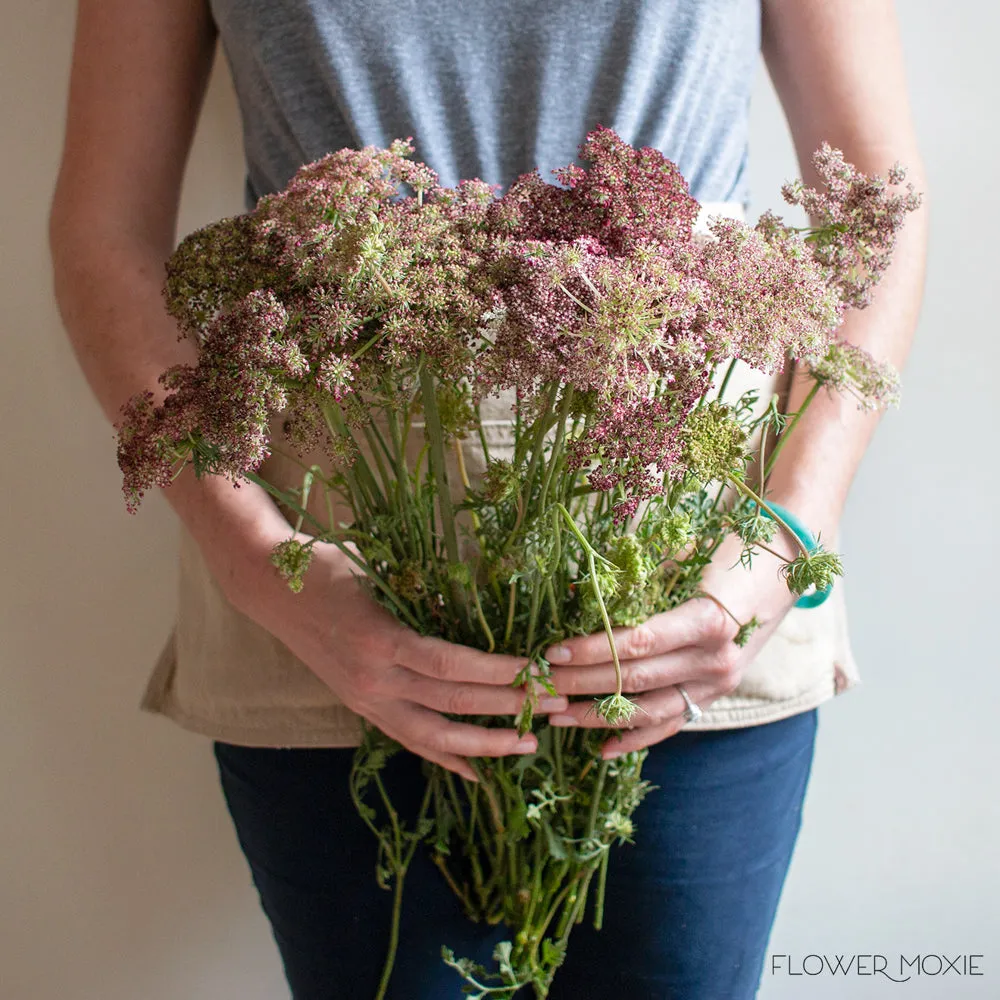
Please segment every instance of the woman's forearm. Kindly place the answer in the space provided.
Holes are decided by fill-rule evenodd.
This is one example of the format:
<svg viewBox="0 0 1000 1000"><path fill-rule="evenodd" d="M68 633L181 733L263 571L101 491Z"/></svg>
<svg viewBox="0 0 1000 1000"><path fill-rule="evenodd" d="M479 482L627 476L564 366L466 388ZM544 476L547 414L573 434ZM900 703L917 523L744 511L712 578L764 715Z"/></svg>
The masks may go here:
<svg viewBox="0 0 1000 1000"><path fill-rule="evenodd" d="M157 381L159 374L171 365L193 361L196 351L190 340L179 340L176 324L166 312L161 295L164 251L124 233L102 232L70 213L55 207L50 228L56 296L63 321L86 378L109 421L117 421L122 404L133 394L148 389L161 398L164 391ZM222 589L237 605L251 605L258 589L271 587L273 574L266 557L274 543L288 535L289 526L264 490L248 482L237 488L219 476L196 479L189 467L163 494L195 539Z"/></svg>
<svg viewBox="0 0 1000 1000"><path fill-rule="evenodd" d="M769 496L798 513L813 529L828 538L834 535L853 479L879 421L880 414L860 410L853 396L835 393L821 388L782 447L768 481ZM838 335L870 352L875 358L901 368L909 352L922 298L927 237L927 203L910 216L900 236L893 264L875 290L873 304L863 311L850 313ZM786 409L790 414L799 410L814 384L805 372L796 372ZM922 188L919 164L913 173L918 191Z"/></svg>
<svg viewBox="0 0 1000 1000"><path fill-rule="evenodd" d="M907 178L924 197L922 206L907 218L898 239L894 261L875 290L872 306L849 314L839 336L867 350L876 358L901 368L908 353L922 297L928 228L926 181L909 104L902 47L892 0L763 0L762 48L767 67L789 124L804 182L815 187L820 181L810 157L824 141L843 151L846 160L865 173L884 175L896 160L909 172ZM820 391L788 440L773 469L769 485L774 499L796 511L815 529L828 537L835 531L852 480L878 421L877 414L859 412L853 398ZM787 407L789 413L798 409L810 389L812 380L796 377Z"/></svg>

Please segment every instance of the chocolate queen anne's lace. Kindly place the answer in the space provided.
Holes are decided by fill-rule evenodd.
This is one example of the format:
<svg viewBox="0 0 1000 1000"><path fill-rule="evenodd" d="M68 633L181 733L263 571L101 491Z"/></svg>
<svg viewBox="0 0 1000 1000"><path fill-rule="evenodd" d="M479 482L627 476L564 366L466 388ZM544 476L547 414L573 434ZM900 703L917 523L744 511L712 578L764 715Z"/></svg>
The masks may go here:
<svg viewBox="0 0 1000 1000"><path fill-rule="evenodd" d="M706 239L693 234L698 207L677 167L655 149L634 149L608 128L597 127L579 149L586 166L557 169L558 186L529 171L503 193L477 179L446 189L405 139L383 148L342 149L300 169L283 191L262 198L253 212L215 223L187 237L167 263L166 308L198 346L198 361L163 373L164 399L145 391L126 404L119 427L119 458L129 510L191 462L198 473L253 480L271 493L291 520L291 536L272 552L273 564L295 592L306 586L316 543L335 544L362 569L373 596L414 629L479 648L525 657L523 708L514 724L537 735L539 752L527 760L475 760L475 784L431 766L421 816L406 824L385 795L377 774L398 746L368 726L350 782L354 802L380 842L378 880L397 891L417 843L424 842L472 918L506 922L512 937L497 947L495 973L444 952L472 996L507 998L528 984L544 998L589 899L600 924L609 849L633 834L632 814L649 787L640 777L645 750L602 760L605 729L550 727L533 713L540 693L553 685L543 650L571 635L605 629L617 684L591 707L611 726L626 728L643 709L625 693L612 627L632 625L702 594L700 575L727 533L742 541L744 563L766 548L781 519L766 502L766 475L797 417L724 396L737 361L771 374L796 360L822 388L850 393L871 409L895 401L895 373L837 335L846 309L864 306L890 258L897 231L919 200L894 167L887 179L863 176L826 145L816 156L824 191L789 185L785 197L811 214L813 226L799 231L769 212L754 226L717 218ZM784 577L795 593L826 585L843 571L838 557L819 548L785 561ZM257 473L278 443L269 437L277 415L286 429L280 446L302 457L302 486L268 482ZM511 398L511 447L491 456L481 408L499 397ZM479 442L483 469L467 470L463 440ZM733 640L742 645L760 622L735 622ZM749 475L760 439L760 483ZM333 506L351 511L351 524L336 522ZM380 994L385 993L396 937L394 932ZM510 726L510 718L476 718L480 724Z"/></svg>

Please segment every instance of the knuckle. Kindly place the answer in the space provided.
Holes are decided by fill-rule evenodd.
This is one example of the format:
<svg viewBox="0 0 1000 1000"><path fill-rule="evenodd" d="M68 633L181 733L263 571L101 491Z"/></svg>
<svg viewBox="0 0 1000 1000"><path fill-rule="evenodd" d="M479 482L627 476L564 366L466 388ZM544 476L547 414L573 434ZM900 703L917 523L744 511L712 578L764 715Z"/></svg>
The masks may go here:
<svg viewBox="0 0 1000 1000"><path fill-rule="evenodd" d="M703 611L702 626L703 634L709 637L721 637L725 635L729 624L728 614L713 600L707 598L703 603Z"/></svg>
<svg viewBox="0 0 1000 1000"><path fill-rule="evenodd" d="M733 668L726 674L722 685L724 693L729 694L736 690L740 684L741 678L739 671Z"/></svg>
<svg viewBox="0 0 1000 1000"><path fill-rule="evenodd" d="M428 737L426 742L436 751L448 754L462 754L462 735L459 730L450 726L444 726L434 730Z"/></svg>
<svg viewBox="0 0 1000 1000"><path fill-rule="evenodd" d="M353 686L356 693L362 697L374 695L379 689L380 685L380 679L377 672L369 668L363 668L353 673Z"/></svg>
<svg viewBox="0 0 1000 1000"><path fill-rule="evenodd" d="M723 673L729 673L734 669L739 661L739 650L734 644L728 643L719 650L715 655L716 662Z"/></svg>
<svg viewBox="0 0 1000 1000"><path fill-rule="evenodd" d="M641 662L623 665L622 676L622 685L624 690L631 693L645 691L649 685L649 670L647 665Z"/></svg>
<svg viewBox="0 0 1000 1000"><path fill-rule="evenodd" d="M421 734L419 741L421 745L425 747L440 753L445 753L450 752L452 742L449 731L444 728L436 728Z"/></svg>
<svg viewBox="0 0 1000 1000"><path fill-rule="evenodd" d="M660 704L653 705L642 705L642 711L636 714L631 721L630 729L642 728L655 727L661 725L671 717L668 707Z"/></svg>
<svg viewBox="0 0 1000 1000"><path fill-rule="evenodd" d="M657 733L667 731L676 725L683 725L685 721L678 713L677 706L672 702L661 705L656 714L656 720L655 725ZM685 707L682 704L681 709Z"/></svg>
<svg viewBox="0 0 1000 1000"><path fill-rule="evenodd" d="M641 624L630 629L623 637L619 645L619 654L631 658L639 658L650 655L655 650L656 642L656 636L654 631L649 625Z"/></svg>
<svg viewBox="0 0 1000 1000"><path fill-rule="evenodd" d="M426 651L425 656L425 660L427 672L439 679L446 679L451 676L453 671L451 658L445 650L438 648Z"/></svg>
<svg viewBox="0 0 1000 1000"><path fill-rule="evenodd" d="M405 630L403 630L386 637L382 651L387 661L394 663L402 663L407 654L410 637Z"/></svg>
<svg viewBox="0 0 1000 1000"><path fill-rule="evenodd" d="M445 710L452 714L461 715L473 714L475 710L475 696L468 688L460 687L449 693L446 702L447 706Z"/></svg>
<svg viewBox="0 0 1000 1000"><path fill-rule="evenodd" d="M725 649L718 654L715 659L715 675L718 685L727 693L731 692L738 686L740 679L739 659L735 652Z"/></svg>
<svg viewBox="0 0 1000 1000"><path fill-rule="evenodd" d="M686 720L684 718L671 720L666 726L664 732L664 738L669 738L680 732L686 724Z"/></svg>

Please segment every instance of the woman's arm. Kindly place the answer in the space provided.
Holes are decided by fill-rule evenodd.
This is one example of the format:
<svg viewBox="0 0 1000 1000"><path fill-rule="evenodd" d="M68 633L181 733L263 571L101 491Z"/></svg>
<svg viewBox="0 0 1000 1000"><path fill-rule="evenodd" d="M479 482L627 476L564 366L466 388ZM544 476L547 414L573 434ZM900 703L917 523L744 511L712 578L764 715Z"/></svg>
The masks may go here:
<svg viewBox="0 0 1000 1000"><path fill-rule="evenodd" d="M891 0L763 0L763 52L792 131L805 181L818 182L810 157L825 139L862 171L884 173L896 160L904 164L918 192L925 189L925 178L909 110L898 34ZM638 627L618 631L625 689L643 709L633 719L637 728L607 743L606 756L646 747L674 734L683 726L685 704L674 685L681 683L702 707L736 688L746 667L794 603L772 557L757 555L749 571L738 564L742 542L730 537L706 569L702 584L743 622L755 615L764 624L741 650L731 641L737 626L712 600L693 600ZM877 415L859 412L853 399L820 392L789 438L769 479L769 496L798 514L813 530L828 538L835 534L848 490L877 422ZM873 306L850 315L840 335L899 367L907 355L921 300L927 237L927 206L907 218L893 263L876 290ZM566 641L567 656L549 649L551 662L565 664L556 673L556 688L564 694L598 694L614 688L614 673L603 634ZM602 725L587 702L580 702L554 724ZM795 382L787 410L797 410L812 383L804 378ZM779 535L774 544L790 559L796 553L790 540Z"/></svg>
<svg viewBox="0 0 1000 1000"><path fill-rule="evenodd" d="M891 0L764 0L762 48L768 69L789 123L804 180L817 186L819 180L811 163L811 154L824 140L843 150L846 159L864 172L884 174L895 160L903 164L917 191L926 192L926 179L910 111L898 28ZM772 498L799 514L810 527L829 538L836 530L851 482L879 419L877 414L860 412L851 397L820 392L790 437L768 481ZM875 357L901 367L909 350L922 298L928 226L926 193L921 209L909 216L899 237L894 262L876 290L871 307L849 313L840 336L868 350ZM796 411L812 384L809 378L796 379L787 410Z"/></svg>
<svg viewBox="0 0 1000 1000"><path fill-rule="evenodd" d="M109 420L117 420L122 403L144 388L162 394L156 378L168 366L193 360L196 351L190 341L178 341L176 323L165 312L161 291L165 260L173 249L183 174L213 60L217 33L204 0L79 0L63 155L51 210L49 227L57 303L84 374ZM189 471L165 494L197 540L226 594L237 599L237 581L253 579L252 564L264 561L276 532L288 532L282 517L264 493L254 486L237 491L221 480L196 481Z"/></svg>
<svg viewBox="0 0 1000 1000"><path fill-rule="evenodd" d="M168 366L194 360L193 344L178 341L176 325L165 310L161 292L165 261L173 249L182 179L215 50L215 29L205 0L79 0L65 143L50 219L50 238L57 302L83 371L109 419L116 420L123 402L145 388L161 395L156 377ZM221 478L196 479L188 469L164 494L198 543L215 578L233 604L279 638L349 706L410 749L474 780L476 776L463 757L532 752L538 746L532 734L520 739L515 729L488 729L447 720L440 712L476 715L516 715L525 695L510 685L527 661L479 652L421 636L399 624L359 588L345 557L332 545L318 545L302 594L292 594L267 559L274 544L289 536L289 526L263 489L247 483L238 490ZM564 707L566 701L552 698L541 709Z"/></svg>

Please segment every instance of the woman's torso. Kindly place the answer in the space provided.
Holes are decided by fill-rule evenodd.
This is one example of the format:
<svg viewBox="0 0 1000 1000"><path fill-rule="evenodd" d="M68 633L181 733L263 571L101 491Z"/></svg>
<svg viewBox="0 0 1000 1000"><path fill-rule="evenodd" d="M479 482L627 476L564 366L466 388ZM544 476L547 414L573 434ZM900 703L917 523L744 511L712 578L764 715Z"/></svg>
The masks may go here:
<svg viewBox="0 0 1000 1000"><path fill-rule="evenodd" d="M472 176L504 186L536 165L542 173L576 160L579 143L596 123L612 128L633 145L656 147L677 163L700 201L745 201L748 107L759 55L759 0L283 0L209 0L233 76L243 119L248 175L248 208L258 196L281 188L300 165L343 146L386 145L394 138L414 137L417 157L436 169L447 186Z"/></svg>
<svg viewBox="0 0 1000 1000"><path fill-rule="evenodd" d="M259 195L281 189L298 167L342 146L386 145L394 138L414 137L417 157L436 169L445 185L473 177L504 186L533 167L546 171L575 161L579 144L596 123L611 127L633 145L653 145L679 164L699 202L728 202L737 213L747 198L746 160L749 101L759 53L758 0L503 0L210 0L235 83L244 124L248 208ZM349 745L357 740L358 720L282 643L230 606L216 585L190 536L182 531L178 622L144 691L143 707L217 739L254 745ZM792 610L752 664L738 690L712 704L696 728L727 728L769 721L813 707L858 680L847 638L842 589L838 584L832 599L816 611ZM291 474L276 456L262 472L269 478ZM758 385L767 399L773 383Z"/></svg>

